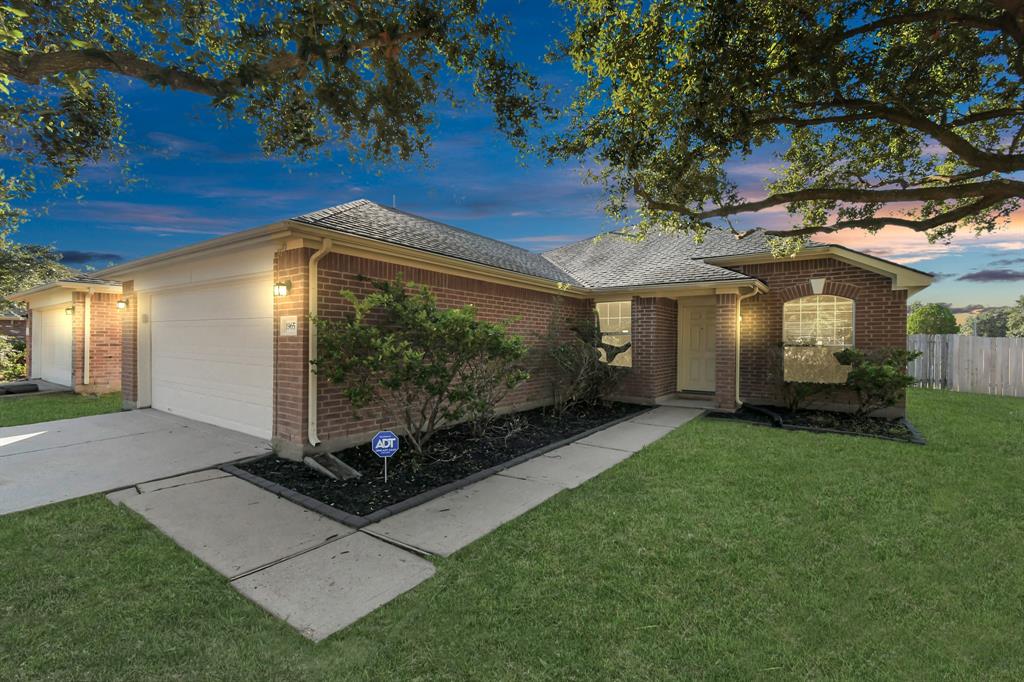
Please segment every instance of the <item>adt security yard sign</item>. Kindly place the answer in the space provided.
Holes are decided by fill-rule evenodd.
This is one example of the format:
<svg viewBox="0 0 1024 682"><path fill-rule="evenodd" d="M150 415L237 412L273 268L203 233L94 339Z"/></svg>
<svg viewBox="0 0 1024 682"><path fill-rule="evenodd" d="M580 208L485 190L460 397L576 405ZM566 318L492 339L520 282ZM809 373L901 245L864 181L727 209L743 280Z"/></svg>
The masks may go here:
<svg viewBox="0 0 1024 682"><path fill-rule="evenodd" d="M381 431L376 434L371 441L371 447L374 453L384 459L384 481L387 482L387 459L393 456L399 449L399 439L392 431Z"/></svg>

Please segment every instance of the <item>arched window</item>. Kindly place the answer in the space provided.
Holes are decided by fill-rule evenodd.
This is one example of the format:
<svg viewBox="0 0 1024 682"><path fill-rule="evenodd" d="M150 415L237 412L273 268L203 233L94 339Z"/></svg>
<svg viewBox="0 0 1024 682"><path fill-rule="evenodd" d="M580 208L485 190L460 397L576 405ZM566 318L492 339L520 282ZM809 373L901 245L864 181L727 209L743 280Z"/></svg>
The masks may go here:
<svg viewBox="0 0 1024 682"><path fill-rule="evenodd" d="M783 309L783 340L786 345L850 347L854 343L854 303L851 299L830 295L811 295L785 302Z"/></svg>

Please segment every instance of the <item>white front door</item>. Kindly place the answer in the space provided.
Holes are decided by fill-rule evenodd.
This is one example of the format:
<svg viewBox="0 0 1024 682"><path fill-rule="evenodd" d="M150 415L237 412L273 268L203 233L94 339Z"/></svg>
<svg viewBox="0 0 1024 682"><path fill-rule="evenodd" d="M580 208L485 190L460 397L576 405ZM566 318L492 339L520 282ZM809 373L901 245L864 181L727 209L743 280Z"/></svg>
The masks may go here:
<svg viewBox="0 0 1024 682"><path fill-rule="evenodd" d="M679 334L678 341L678 391L702 391L709 392L715 390L715 341L716 307L708 305L689 305L681 299L678 311Z"/></svg>
<svg viewBox="0 0 1024 682"><path fill-rule="evenodd" d="M261 277L213 285L201 286L152 295L150 306L151 328L151 400L152 408L269 439L272 429L273 363L273 312L272 279Z"/></svg>
<svg viewBox="0 0 1024 682"><path fill-rule="evenodd" d="M39 378L65 386L72 386L72 316L66 313L65 308L72 304L32 312L32 327L31 372L34 378Z"/></svg>

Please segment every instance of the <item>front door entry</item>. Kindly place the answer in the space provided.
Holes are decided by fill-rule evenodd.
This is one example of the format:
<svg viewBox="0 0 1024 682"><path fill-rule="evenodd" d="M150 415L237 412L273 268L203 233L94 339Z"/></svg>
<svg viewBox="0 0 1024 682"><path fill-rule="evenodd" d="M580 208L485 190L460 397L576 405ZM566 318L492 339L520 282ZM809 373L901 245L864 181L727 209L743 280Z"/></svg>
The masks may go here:
<svg viewBox="0 0 1024 682"><path fill-rule="evenodd" d="M680 300L678 314L679 329L678 346L679 350L678 365L678 390L711 392L715 391L715 341L716 307L712 305L699 305L687 304L685 300Z"/></svg>

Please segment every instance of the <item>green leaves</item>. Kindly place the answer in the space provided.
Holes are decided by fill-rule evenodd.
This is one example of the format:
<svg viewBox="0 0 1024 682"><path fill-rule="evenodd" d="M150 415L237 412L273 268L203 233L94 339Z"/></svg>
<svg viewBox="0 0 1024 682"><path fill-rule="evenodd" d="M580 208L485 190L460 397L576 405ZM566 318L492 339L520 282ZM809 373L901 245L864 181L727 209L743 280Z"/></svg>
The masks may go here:
<svg viewBox="0 0 1024 682"><path fill-rule="evenodd" d="M379 164L426 159L436 104L456 101L450 90L439 85L446 76L471 78L477 96L492 105L499 130L521 149L529 132L547 112L546 91L528 71L506 55L507 22L485 12L479 0L373 0L359 3L328 0L295 0L252 4L238 0L117 0L101 3L90 0L70 1L32 4L30 10L0 6L0 92L7 96L0 106L4 127L0 139L0 153L20 165L19 175L26 180L43 173L58 187L77 182L82 166L99 160L123 160L123 104L108 87L113 80L127 77L155 88L186 90L208 97L210 105L227 116L236 115L256 125L264 153L302 159L339 152L354 162ZM7 86L12 80L20 83L13 98ZM12 212L0 206L0 219Z"/></svg>
<svg viewBox="0 0 1024 682"><path fill-rule="evenodd" d="M948 237L959 224L981 233L1002 225L1024 196L1024 184L1003 193L981 183L1024 168L1024 32L1024 9L968 0L947 2L765 0L740 4L720 2L560 0L573 17L567 41L557 49L586 80L570 109L565 127L545 141L545 151L553 159L578 159L594 170L589 177L604 187L608 214L624 222L640 218L639 233L652 228L699 232L711 226L732 228L731 217L765 208L786 207L790 221L772 226L781 237L792 228L797 236L857 227L873 231L887 225L902 225L937 239ZM741 195L732 174L741 172L754 151L768 146L777 151L780 163L762 189L773 199L769 206L749 207L758 192ZM938 186L956 188L947 198L923 199L917 190Z"/></svg>
<svg viewBox="0 0 1024 682"><path fill-rule="evenodd" d="M342 392L355 408L374 407L401 426L418 454L440 426L467 419L479 429L485 428L501 398L530 375L520 365L528 350L520 337L510 334L506 326L478 320L473 306L441 309L427 287L407 285L400 275L391 282L373 282L373 290L360 298L352 291L340 292L352 309L342 318L316 318L320 353L313 363L318 374L341 387Z"/></svg>

